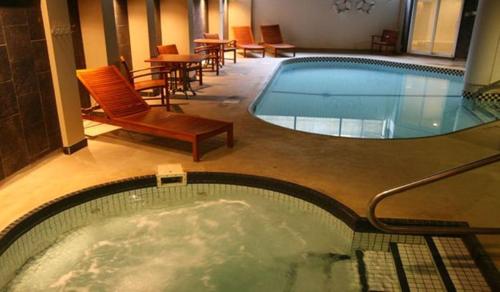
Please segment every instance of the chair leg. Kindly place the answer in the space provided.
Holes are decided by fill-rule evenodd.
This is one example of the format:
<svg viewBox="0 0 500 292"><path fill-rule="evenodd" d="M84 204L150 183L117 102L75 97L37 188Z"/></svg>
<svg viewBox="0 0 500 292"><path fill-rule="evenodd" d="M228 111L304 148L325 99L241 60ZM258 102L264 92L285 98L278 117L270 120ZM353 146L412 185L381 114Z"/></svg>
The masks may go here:
<svg viewBox="0 0 500 292"><path fill-rule="evenodd" d="M236 50L234 50L233 53L233 62L236 63L237 61L237 57Z"/></svg>
<svg viewBox="0 0 500 292"><path fill-rule="evenodd" d="M265 58L265 49L263 49L262 52L262 57Z"/></svg>
<svg viewBox="0 0 500 292"><path fill-rule="evenodd" d="M164 88L166 92L166 107L167 111L170 111L170 98L168 90L168 86L165 88Z"/></svg>
<svg viewBox="0 0 500 292"><path fill-rule="evenodd" d="M275 57L278 57L278 49L275 49L274 52Z"/></svg>
<svg viewBox="0 0 500 292"><path fill-rule="evenodd" d="M192 153L193 161L197 162L200 161L199 150L199 143L198 139L194 138L196 139L192 142Z"/></svg>
<svg viewBox="0 0 500 292"><path fill-rule="evenodd" d="M246 58L246 49L244 49L243 52L244 58Z"/></svg>
<svg viewBox="0 0 500 292"><path fill-rule="evenodd" d="M165 105L165 98L164 91L164 87L160 87L159 90L160 88L160 95L161 105Z"/></svg>
<svg viewBox="0 0 500 292"><path fill-rule="evenodd" d="M199 66L200 66L199 73L199 84L200 86L203 85L203 71L202 64L200 61Z"/></svg>
<svg viewBox="0 0 500 292"><path fill-rule="evenodd" d="M219 64L220 60L219 62L219 56L217 55L215 60L216 64L215 66L216 70L216 75L219 76L220 62Z"/></svg>
<svg viewBox="0 0 500 292"><path fill-rule="evenodd" d="M234 144L233 129L232 125L231 125L227 132L227 139L226 143L228 148L233 148Z"/></svg>

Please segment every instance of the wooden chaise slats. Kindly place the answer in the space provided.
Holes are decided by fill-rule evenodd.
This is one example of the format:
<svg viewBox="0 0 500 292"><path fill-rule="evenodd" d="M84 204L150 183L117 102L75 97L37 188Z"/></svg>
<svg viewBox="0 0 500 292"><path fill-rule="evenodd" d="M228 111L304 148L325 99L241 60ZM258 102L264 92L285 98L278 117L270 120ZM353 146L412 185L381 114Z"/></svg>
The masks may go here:
<svg viewBox="0 0 500 292"><path fill-rule="evenodd" d="M256 43L255 43L252 31L249 26L241 26L237 27L232 27L233 31L236 42L236 47L239 49L243 49L243 54L245 58L247 51L259 51L262 53L262 57L265 57L265 47Z"/></svg>
<svg viewBox="0 0 500 292"><path fill-rule="evenodd" d="M115 125L131 131L174 139L192 143L192 155L194 161L199 161L200 157L199 150L199 142L206 139L222 133L227 133L227 147L233 147L233 123L210 119L184 114L169 112L159 108L151 108L140 96L114 65L95 69L77 70L77 77L104 111L105 116L89 114L83 115L83 118L104 123Z"/></svg>
<svg viewBox="0 0 500 292"><path fill-rule="evenodd" d="M296 52L296 47L293 45L284 43L279 25L262 25L261 28L262 39L265 47L271 49L276 57L278 55L280 50L283 51L287 51L292 52L295 58Z"/></svg>

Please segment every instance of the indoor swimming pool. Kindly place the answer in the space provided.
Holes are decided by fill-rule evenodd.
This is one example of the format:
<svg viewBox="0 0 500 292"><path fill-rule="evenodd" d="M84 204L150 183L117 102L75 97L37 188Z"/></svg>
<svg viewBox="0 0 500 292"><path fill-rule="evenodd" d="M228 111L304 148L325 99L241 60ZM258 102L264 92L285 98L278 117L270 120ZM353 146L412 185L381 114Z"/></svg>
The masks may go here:
<svg viewBox="0 0 500 292"><path fill-rule="evenodd" d="M284 61L264 90L253 105L251 109L257 117L270 123L299 131L342 137L385 139L425 137L446 134L490 122L498 119L498 113L492 108L474 103L462 96L463 86L463 71L457 70L358 58L316 58L300 58Z"/></svg>

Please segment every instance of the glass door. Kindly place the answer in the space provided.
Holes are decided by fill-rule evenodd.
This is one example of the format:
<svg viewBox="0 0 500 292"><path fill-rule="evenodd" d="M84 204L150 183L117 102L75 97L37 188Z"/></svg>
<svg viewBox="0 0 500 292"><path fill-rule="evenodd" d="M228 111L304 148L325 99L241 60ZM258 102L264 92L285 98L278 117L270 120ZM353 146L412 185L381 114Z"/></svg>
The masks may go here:
<svg viewBox="0 0 500 292"><path fill-rule="evenodd" d="M409 43L410 52L417 54L433 55L449 57L453 57L455 53L456 42L457 40L463 5L463 0L417 0L413 10L411 36Z"/></svg>

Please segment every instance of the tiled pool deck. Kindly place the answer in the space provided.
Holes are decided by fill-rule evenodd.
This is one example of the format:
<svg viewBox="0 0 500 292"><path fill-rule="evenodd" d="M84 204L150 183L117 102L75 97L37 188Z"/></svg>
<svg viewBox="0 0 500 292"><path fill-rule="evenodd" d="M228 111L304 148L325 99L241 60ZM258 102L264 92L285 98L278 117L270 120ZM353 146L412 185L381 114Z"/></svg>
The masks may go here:
<svg viewBox="0 0 500 292"><path fill-rule="evenodd" d="M175 110L207 117L233 121L235 125L235 149L226 149L223 137L202 143L202 163L193 163L190 153L190 145L124 132L111 133L89 140L89 147L78 152L71 156L55 153L0 183L0 229L30 210L56 197L90 186L118 179L155 173L156 165L168 163L181 163L187 171L211 171L244 173L277 178L297 183L328 194L348 206L360 215L364 215L370 198L383 190L421 178L438 171L494 154L500 150L500 122L449 135L431 138L391 141L347 139L296 132L268 124L252 116L248 111L249 106L282 59L268 58L263 59L239 58L237 64L227 64L218 78L208 73L197 97L173 100ZM500 221L498 191L500 184L500 164L496 164L414 191L389 201L381 208L380 215L386 217L467 221L474 226L496 226ZM461 68L464 64L447 60L413 57L380 57L398 61ZM493 237L479 237L494 261L500 262L500 239Z"/></svg>

